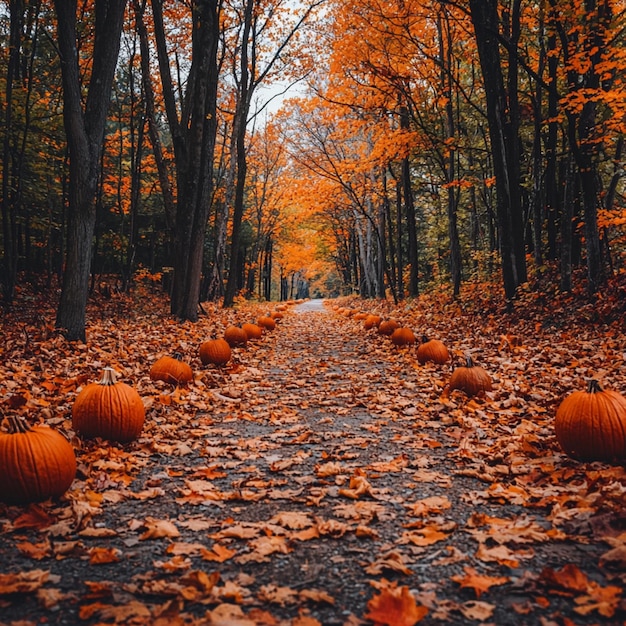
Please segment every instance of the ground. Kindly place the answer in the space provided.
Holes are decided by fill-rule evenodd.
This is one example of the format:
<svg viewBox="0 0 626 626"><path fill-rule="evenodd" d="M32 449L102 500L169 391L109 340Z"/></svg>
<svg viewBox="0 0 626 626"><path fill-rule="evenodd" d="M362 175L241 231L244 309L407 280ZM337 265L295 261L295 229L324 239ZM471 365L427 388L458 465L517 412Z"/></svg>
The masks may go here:
<svg viewBox="0 0 626 626"><path fill-rule="evenodd" d="M0 506L0 624L282 624L295 626L377 624L623 624L626 619L626 472L622 464L582 463L564 455L554 437L554 413L560 401L592 374L617 389L626 390L623 320L590 320L597 308L564 315L550 305L534 317L470 308L452 302L438 308L416 302L400 305L353 300L289 304L275 330L235 351L233 360L224 370L201 364L197 356L199 342L276 305L243 306L227 313L212 308L198 324L180 324L159 313L126 315L124 302L101 302L100 319L89 328L87 345L70 345L52 329L50 318L35 306L17 322L8 314L0 375L6 408L52 425L71 437L78 458L78 477L63 498L34 505ZM83 439L72 430L71 405L80 389L108 364L142 395L147 418L139 440L125 445ZM453 359L445 365L418 364L414 345L398 348L374 329L365 330L361 312L377 312L447 343ZM494 391L471 399L459 390L445 391L451 373L468 353L491 374ZM181 388L148 379L149 363L176 348L193 367L195 381Z"/></svg>

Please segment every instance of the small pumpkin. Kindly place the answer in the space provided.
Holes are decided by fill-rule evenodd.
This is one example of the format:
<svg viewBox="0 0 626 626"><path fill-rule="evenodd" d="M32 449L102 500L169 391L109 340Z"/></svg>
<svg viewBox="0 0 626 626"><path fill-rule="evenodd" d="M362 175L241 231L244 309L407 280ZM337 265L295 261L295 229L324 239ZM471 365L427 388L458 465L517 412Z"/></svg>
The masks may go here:
<svg viewBox="0 0 626 626"><path fill-rule="evenodd" d="M257 321L257 325L258 325L267 330L274 330L276 326L276 323L274 319L268 316L261 316Z"/></svg>
<svg viewBox="0 0 626 626"><path fill-rule="evenodd" d="M171 357L166 355L158 359L152 366L149 373L151 380L161 380L174 385L183 384L189 382L193 379L193 373L191 367L182 360L182 355L176 353Z"/></svg>
<svg viewBox="0 0 626 626"><path fill-rule="evenodd" d="M242 328L246 334L248 340L257 340L262 338L263 331L262 327L258 326L257 324L249 323L243 323Z"/></svg>
<svg viewBox="0 0 626 626"><path fill-rule="evenodd" d="M226 327L224 334L224 338L231 347L242 347L246 345L248 338L246 332L240 327L233 325Z"/></svg>
<svg viewBox="0 0 626 626"><path fill-rule="evenodd" d="M406 327L399 327L394 330L390 337L393 344L397 346L405 346L414 344L416 339L414 333L410 328Z"/></svg>
<svg viewBox="0 0 626 626"><path fill-rule="evenodd" d="M145 411L143 403L137 391L128 384L116 381L116 373L112 368L108 367L103 370L102 380L86 385L78 395L72 407L72 421L74 429L80 434L87 438L99 437L111 441L126 443L134 440L138 437L142 430L145 418Z"/></svg>
<svg viewBox="0 0 626 626"><path fill-rule="evenodd" d="M373 314L370 314L365 318L364 325L365 330L369 330L374 328L378 328L378 327L382 320L381 316Z"/></svg>
<svg viewBox="0 0 626 626"><path fill-rule="evenodd" d="M283 319L284 316L282 312L277 310L273 311L272 311L269 316L270 317L275 320L279 320Z"/></svg>
<svg viewBox="0 0 626 626"><path fill-rule="evenodd" d="M463 391L469 396L475 396L492 390L492 384L490 375L482 367L475 364L470 356L467 356L465 365L457 367L452 373L450 379L448 387L448 392L457 389Z"/></svg>
<svg viewBox="0 0 626 626"><path fill-rule="evenodd" d="M211 339L204 342L200 345L199 354L201 361L204 365L213 364L219 366L223 366L231 359L232 353L231 347L225 339L217 338L219 339Z"/></svg>
<svg viewBox="0 0 626 626"><path fill-rule="evenodd" d="M396 329L400 327L399 323L394 320L382 320L378 326L378 330L379 334L387 336L391 336Z"/></svg>
<svg viewBox="0 0 626 626"><path fill-rule="evenodd" d="M368 316L368 314L363 312L357 312L353 317L354 320L361 321L365 320Z"/></svg>
<svg viewBox="0 0 626 626"><path fill-rule="evenodd" d="M77 466L73 447L59 432L45 425L30 426L24 418L16 416L8 416L4 421L9 431L0 431L0 500L9 504L24 504L59 497L67 491L75 478Z"/></svg>
<svg viewBox="0 0 626 626"><path fill-rule="evenodd" d="M424 364L430 361L440 365L444 364L450 360L450 355L448 350L444 343L437 339L428 339L425 335L422 339L422 343L418 346L416 356L419 363Z"/></svg>
<svg viewBox="0 0 626 626"><path fill-rule="evenodd" d="M603 390L597 380L591 379L586 391L574 391L563 400L557 410L554 424L557 441L566 454L576 459L586 461L621 461L626 459L626 398L616 391L610 390Z"/></svg>

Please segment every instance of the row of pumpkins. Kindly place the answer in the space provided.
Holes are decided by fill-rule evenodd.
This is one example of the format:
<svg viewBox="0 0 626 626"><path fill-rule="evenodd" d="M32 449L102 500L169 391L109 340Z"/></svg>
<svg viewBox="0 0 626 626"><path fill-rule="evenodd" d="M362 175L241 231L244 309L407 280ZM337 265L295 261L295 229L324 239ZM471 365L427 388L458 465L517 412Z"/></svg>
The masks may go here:
<svg viewBox="0 0 626 626"><path fill-rule="evenodd" d="M61 433L45 425L30 426L22 416L10 415L4 419L6 430L0 430L0 503L21 504L59 497L69 489L76 475L77 466L74 448ZM125 443L135 440L142 433L145 417L145 408L139 393L131 386L116 379L115 369L106 367L100 381L86 385L77 396L72 407L72 427L83 437L89 439L99 437L106 440ZM200 344L199 355L203 365L224 366L231 360L232 348L245 346L248 341L260 339L265 331L272 331L276 326L276 321L282 318L285 305L279 305L275 311L258 319L256 324L248 323L239 326L231 325L225 329L223 338L210 339ZM151 379L178 385L190 382L193 378L191 367L177 356L162 356L153 364L149 374Z"/></svg>
<svg viewBox="0 0 626 626"><path fill-rule="evenodd" d="M626 398L617 391L602 389L597 380L591 379L585 391L574 391L561 402L556 412L554 426L556 438L563 451L572 458L583 461L626 462ZM335 307L337 313L363 322L365 330L377 329L379 334L389 336L395 346L409 346L416 343L415 335L411 329L391 319L384 320L380 315L363 313L356 310L343 307ZM464 392L469 396L476 396L492 390L491 376L482 368L474 363L468 355L465 364L454 369L444 393L457 389ZM450 353L442 340L423 338L416 351L416 358L421 365L430 362L442 365L450 360Z"/></svg>

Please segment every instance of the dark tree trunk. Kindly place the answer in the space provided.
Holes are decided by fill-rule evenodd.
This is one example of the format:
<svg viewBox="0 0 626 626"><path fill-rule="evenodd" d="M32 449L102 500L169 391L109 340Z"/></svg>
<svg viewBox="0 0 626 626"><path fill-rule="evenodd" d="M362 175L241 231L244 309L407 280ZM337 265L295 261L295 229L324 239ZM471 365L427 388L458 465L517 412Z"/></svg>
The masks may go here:
<svg viewBox="0 0 626 626"><path fill-rule="evenodd" d="M460 293L461 279L461 253L457 221L457 209L458 195L452 182L456 179L456 162L457 154L454 146L450 146L447 158L446 176L447 188L447 204L448 234L450 250L450 272L453 290L453 297L457 298ZM454 138L456 131L452 94L452 78L453 64L451 40L449 33L449 25L446 18L446 38L444 42L444 25L441 18L438 22L439 40L439 49L441 68L441 87L446 99L446 133L448 138Z"/></svg>
<svg viewBox="0 0 626 626"><path fill-rule="evenodd" d="M599 192L595 158L597 150L595 122L597 105L593 98L586 98L581 111L577 116L570 108L566 109L568 124L567 128L570 147L578 169L582 190L583 212L585 231L588 288L589 294L594 294L606 281L606 273L603 261L597 219L597 211L599 203ZM608 0L584 0L585 10L586 36L582 42L570 40L560 24L560 37L566 48L568 43L582 43L590 61L589 67L583 76L572 70L568 71L568 87L571 94L584 89L592 93L600 87L600 79L597 68L605 53L604 32L612 17L611 9ZM580 36L575 32L570 37L576 38Z"/></svg>
<svg viewBox="0 0 626 626"><path fill-rule="evenodd" d="M197 321L205 235L213 189L213 159L215 150L218 71L217 55L220 26L219 20L220 0L193 0L192 5L193 26L192 41L192 61L179 120L170 72L163 25L161 0L152 0L160 70L167 116L172 134L177 172L177 186L178 194L176 207L173 262L174 274L170 307L172 314L182 320Z"/></svg>
<svg viewBox="0 0 626 626"><path fill-rule="evenodd" d="M15 208L10 190L11 186L10 181L12 175L11 138L13 103L13 83L18 75L24 12L23 2L19 0L13 0L10 4L10 25L9 48L6 80L5 97L2 184L2 223L4 251L2 276L4 304L8 306L12 303L14 296L17 276L18 260L15 221Z"/></svg>
<svg viewBox="0 0 626 626"><path fill-rule="evenodd" d="M496 201L504 291L509 302L514 298L518 285L526 279L524 247L524 235L519 184L519 166L518 108L516 98L509 102L505 88L499 45L499 21L497 0L470 0L470 6L485 88L489 133L496 184ZM517 91L515 67L509 67L509 98ZM511 54L508 59L510 64L515 55Z"/></svg>
<svg viewBox="0 0 626 626"><path fill-rule="evenodd" d="M92 68L84 111L82 105L81 75L78 61L76 41L76 0L55 0L58 39L61 61L64 108L64 122L69 152L69 190L66 263L60 300L55 325L61 329L69 340L85 340L86 303L88 297L92 242L96 215L96 197L107 114L120 43L126 0L112 0L95 3L95 35Z"/></svg>

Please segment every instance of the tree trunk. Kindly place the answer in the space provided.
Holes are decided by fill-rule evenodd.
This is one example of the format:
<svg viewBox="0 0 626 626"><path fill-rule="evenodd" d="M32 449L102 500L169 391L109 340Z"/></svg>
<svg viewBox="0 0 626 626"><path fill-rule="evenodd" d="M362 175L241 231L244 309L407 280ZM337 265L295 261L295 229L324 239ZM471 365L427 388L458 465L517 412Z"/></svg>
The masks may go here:
<svg viewBox="0 0 626 626"><path fill-rule="evenodd" d="M88 297L92 242L96 215L96 196L107 114L113 78L118 57L126 0L112 0L95 4L95 36L92 69L84 111L82 105L83 94L76 42L76 0L55 0L58 42L61 57L64 109L63 114L69 152L69 168L68 219L66 263L60 300L57 312L56 326L61 329L69 340L85 340L86 303Z"/></svg>
<svg viewBox="0 0 626 626"><path fill-rule="evenodd" d="M452 183L456 178L456 163L457 153L452 143L448 148L446 176L447 188L447 206L448 232L450 255L450 272L453 290L453 297L458 299L461 283L461 253L457 221L457 211L458 195ZM442 19L438 19L439 49L441 68L441 88L446 100L446 129L447 139L454 139L456 132L452 95L452 75L453 67L452 44L449 32L449 25L446 18L446 27L447 41L444 42L444 31Z"/></svg>
<svg viewBox="0 0 626 626"><path fill-rule="evenodd" d="M22 0L15 0L10 3L10 24L9 47L5 92L5 103L2 176L2 198L1 202L2 212L3 247L3 299L6 306L10 305L14 298L18 267L17 263L18 259L15 222L15 213L16 209L10 192L11 186L12 166L11 132L13 121L13 83L18 75L24 13L24 8Z"/></svg>
<svg viewBox="0 0 626 626"><path fill-rule="evenodd" d="M499 21L497 0L470 0L470 8L476 39L484 83L487 108L487 116L494 171L496 182L496 198L504 292L509 302L513 299L520 281L525 280L525 259L519 259L520 238L523 251L523 232L521 216L521 205L519 191L519 158L518 139L515 123L505 89L499 45ZM509 97L512 87L512 79L509 75Z"/></svg>
<svg viewBox="0 0 626 626"><path fill-rule="evenodd" d="M410 171L410 161L408 155L402 159L402 168L401 173L406 223L407 223L408 243L407 260L409 264L410 268L408 291L409 296L414 297L419 294L418 275L418 248L416 219L414 202ZM409 124L408 111L403 106L400 116L400 124L401 128L409 129Z"/></svg>
<svg viewBox="0 0 626 626"><path fill-rule="evenodd" d="M213 164L216 134L216 109L218 76L217 55L220 26L219 20L220 0L193 0L192 5L193 26L192 41L192 61L179 120L175 96L169 68L169 61L163 27L162 0L153 0L152 4L161 78L168 121L172 134L176 164L178 197L176 206L173 262L174 272L170 310L178 319L197 321L205 234L213 189Z"/></svg>

